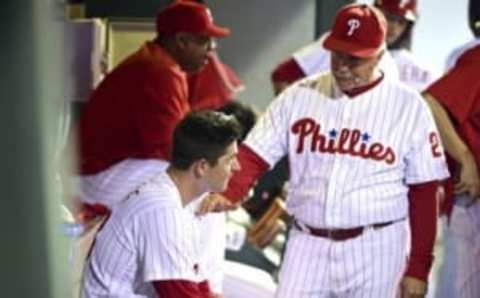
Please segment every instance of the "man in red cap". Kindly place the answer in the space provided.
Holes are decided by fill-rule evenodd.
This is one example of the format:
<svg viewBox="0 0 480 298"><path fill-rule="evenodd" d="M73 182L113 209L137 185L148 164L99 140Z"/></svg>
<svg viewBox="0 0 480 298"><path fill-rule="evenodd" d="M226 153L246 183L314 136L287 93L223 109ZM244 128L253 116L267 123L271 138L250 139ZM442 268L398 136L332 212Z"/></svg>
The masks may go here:
<svg viewBox="0 0 480 298"><path fill-rule="evenodd" d="M226 37L230 30L216 25L207 6L191 2L180 2L171 4L157 14L156 21L157 35L155 39L147 42L137 51L128 57L109 73L93 93L86 105L80 120L78 132L79 142L79 196L84 205L83 211L88 210L94 213L103 213L108 210L114 210L116 205L123 201L143 183L166 169L170 160L172 137L173 130L177 124L190 110L187 75L201 70L208 61L208 57L215 48L215 38Z"/></svg>
<svg viewBox="0 0 480 298"><path fill-rule="evenodd" d="M331 52L331 71L311 77L288 89L273 101L241 146L239 157L241 170L235 173L225 193L205 202L201 211L215 210L228 207L242 199L257 179L283 156L288 155L290 170L289 192L287 199L287 211L293 218L294 224L289 237L280 275L276 297L362 297L379 298L408 297L424 297L427 289L427 279L433 258L432 251L436 233L436 205L437 182L449 176L439 136L428 106L418 93L393 78L384 75L377 66L385 50L386 19L375 7L359 4L344 6L337 14L333 28L324 41L324 47ZM408 248L411 227L411 253Z"/></svg>
<svg viewBox="0 0 480 298"><path fill-rule="evenodd" d="M191 2L173 3L157 15L156 24L158 34L155 40L147 42L139 50L128 57L106 77L93 93L86 105L80 121L79 131L80 143L80 170L83 175L96 174L128 158L155 159L169 160L172 129L189 109L186 73L199 71L206 64L208 55L215 47L214 37L226 37L230 30L215 25L207 7Z"/></svg>
<svg viewBox="0 0 480 298"><path fill-rule="evenodd" d="M188 74L189 94L190 103L192 110L211 109L217 109L222 107L233 100L238 92L244 89L243 83L233 69L222 62L216 52L211 52L208 57L208 63L200 71ZM191 2L203 4L205 5L205 1L201 0L173 0L177 2Z"/></svg>
<svg viewBox="0 0 480 298"><path fill-rule="evenodd" d="M373 4L383 12L387 20L387 30L386 39L388 52L383 55L380 67L386 74L398 76L401 81L421 92L434 80L435 76L433 72L416 61L413 56L410 50L411 40L414 26L418 16L416 0L376 0ZM327 70L330 64L330 57L327 51L323 48L322 39L320 39L295 52L292 56L278 65L272 73L271 78L274 88L278 92L282 90L287 86L301 78Z"/></svg>
<svg viewBox="0 0 480 298"><path fill-rule="evenodd" d="M187 74L198 71L206 64L208 55L215 47L215 37L223 37L229 35L229 30L215 25L209 10L206 6L190 2L181 2L170 5L159 13L156 18L157 36L154 40L146 42L139 50L128 57L107 75L91 96L85 107L80 119L79 128L80 198L85 202L92 205L99 203L109 208L122 200L143 181L159 171L165 169L170 158L172 132L175 126L191 108L188 101L188 92Z"/></svg>

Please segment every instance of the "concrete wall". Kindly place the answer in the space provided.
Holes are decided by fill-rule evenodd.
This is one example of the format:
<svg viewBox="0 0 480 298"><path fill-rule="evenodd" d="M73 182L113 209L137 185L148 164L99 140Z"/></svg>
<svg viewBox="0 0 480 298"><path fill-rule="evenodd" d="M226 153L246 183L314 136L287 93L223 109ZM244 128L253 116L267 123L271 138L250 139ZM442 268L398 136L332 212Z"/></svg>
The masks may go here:
<svg viewBox="0 0 480 298"><path fill-rule="evenodd" d="M232 29L232 34L228 38L219 41L219 52L224 62L232 66L239 74L246 86L246 90L239 94L239 98L245 102L255 104L259 109L263 109L272 99L273 93L270 81L270 72L280 61L289 56L292 52L313 40L315 31L315 1L311 0L265 0L261 1L247 0L242 1L234 0L223 0L221 1L207 1L217 22Z"/></svg>
<svg viewBox="0 0 480 298"><path fill-rule="evenodd" d="M273 94L270 81L270 72L278 63L287 57L295 50L312 41L315 35L315 16L316 0L302 0L298 1L286 0L264 0L260 1L248 0L243 1L233 0L209 0L205 1L211 8L215 21L220 24L232 28L232 33L228 38L219 40L219 53L223 60L237 71L247 88L238 96L243 101L254 104L261 110L272 100ZM158 7L162 7L168 1L164 0L160 1L154 6L150 0L141 2L140 8L131 8L132 4L125 1L106 1L101 4L88 0L87 5L87 16L122 16L128 18L141 16L148 22L154 14L149 12L156 12ZM141 43L138 32L132 27L132 33L130 37L123 31L114 38L109 37L117 53L117 58L125 56L126 52L136 50L136 43ZM114 59L111 65L115 65L118 61ZM126 44L125 50L121 49Z"/></svg>
<svg viewBox="0 0 480 298"><path fill-rule="evenodd" d="M2 54L0 60L3 67L3 75L0 81L0 97L2 101L0 112L0 132L2 136L0 143L0 163L2 167L0 174L2 197L0 205L0 224L2 231L0 250L0 271L1 297L19 297L60 298L70 297L69 293L67 263L68 247L59 227L60 219L60 199L54 187L54 170L55 164L54 151L55 127L63 92L63 43L61 31L64 26L62 18L63 7L59 1L4 1L0 14L5 26L2 32L7 42L2 44Z"/></svg>
<svg viewBox="0 0 480 298"><path fill-rule="evenodd" d="M223 60L237 71L246 86L246 90L239 94L239 98L243 101L254 104L261 110L271 101L273 94L270 79L270 73L275 66L293 52L314 40L315 36L329 28L336 11L341 5L353 1L345 0L264 0L260 1L248 0L206 0L207 4L211 9L216 22L231 28L233 33L227 38L219 41L219 52ZM159 7L163 6L168 0L157 1L145 0L135 3L124 0L113 0L102 1L86 0L87 16L152 17Z"/></svg>

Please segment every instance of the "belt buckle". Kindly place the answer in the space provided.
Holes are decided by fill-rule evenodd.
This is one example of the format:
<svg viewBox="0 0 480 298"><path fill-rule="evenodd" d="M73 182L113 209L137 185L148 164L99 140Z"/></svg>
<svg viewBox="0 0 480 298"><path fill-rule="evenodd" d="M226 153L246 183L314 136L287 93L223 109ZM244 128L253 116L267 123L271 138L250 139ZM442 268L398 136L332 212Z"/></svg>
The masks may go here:
<svg viewBox="0 0 480 298"><path fill-rule="evenodd" d="M328 239L333 240L335 240L333 234L334 236L334 230L328 229L327 231L327 235L326 235Z"/></svg>

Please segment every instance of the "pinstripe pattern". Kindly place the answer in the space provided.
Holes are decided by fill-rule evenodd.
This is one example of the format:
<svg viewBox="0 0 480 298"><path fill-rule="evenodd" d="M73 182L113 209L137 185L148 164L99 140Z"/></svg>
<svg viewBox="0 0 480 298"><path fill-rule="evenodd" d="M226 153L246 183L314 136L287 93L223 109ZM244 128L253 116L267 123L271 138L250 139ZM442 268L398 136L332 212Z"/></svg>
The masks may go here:
<svg viewBox="0 0 480 298"><path fill-rule="evenodd" d="M275 298L314 298L331 297L354 298L394 298L403 272L406 258L406 249L408 234L405 221L377 230L370 229L357 238L344 241L334 241L309 235L297 230L292 230L290 236L280 276L280 283Z"/></svg>
<svg viewBox="0 0 480 298"><path fill-rule="evenodd" d="M165 170L168 166L168 162L156 159L126 159L95 175L78 176L75 182L79 188L79 196L82 201L89 203L100 203L111 208L116 204L125 199L127 195L137 188L141 184L155 175Z"/></svg>
<svg viewBox="0 0 480 298"><path fill-rule="evenodd" d="M84 297L154 297L149 281L157 280L182 279L198 282L204 280L203 266L200 255L198 222L195 216L188 210L182 207L179 193L174 184L165 172L155 177L150 181L143 185L125 201L119 204L104 227L97 235L96 241L86 268L84 280Z"/></svg>
<svg viewBox="0 0 480 298"><path fill-rule="evenodd" d="M474 205L467 207L472 199L466 195L460 195L455 198L456 202L450 220L449 225L446 226L445 241L446 242L444 263L439 288L436 297L441 298L476 298L480 297L480 272L478 269L478 261L480 258L480 203L477 201Z"/></svg>
<svg viewBox="0 0 480 298"><path fill-rule="evenodd" d="M419 91L420 92L424 91L432 82L436 79L433 73L429 70L421 66L419 63L415 61L413 56L409 50L403 49L396 50L390 50L390 52L397 65L399 73L399 79L406 84Z"/></svg>
<svg viewBox="0 0 480 298"><path fill-rule="evenodd" d="M301 81L289 88L271 104L247 138L245 143L271 165L288 153L291 173L287 201L288 212L301 222L318 228L349 228L396 220L408 217L407 184L415 184L447 178L448 174L441 145L432 142L430 136L437 131L432 116L427 106L417 92L396 80L386 78L376 87L357 96L352 100L335 89L332 77L327 73ZM402 273L409 242L402 224L395 225L372 231L352 240L335 242L293 231L284 261L277 297L328 297L333 294L349 297L376 298L394 297L399 279Z"/></svg>
<svg viewBox="0 0 480 298"><path fill-rule="evenodd" d="M226 215L223 211L218 213L209 213L196 219L199 223L200 233L200 248L202 255L202 261L208 269L205 273L205 276L209 283L212 292L219 294L223 292L222 288L224 275L226 239ZM203 198L202 197L185 206L194 214L198 209Z"/></svg>
<svg viewBox="0 0 480 298"><path fill-rule="evenodd" d="M169 162L155 159L127 159L95 175L77 177L77 182L80 189L80 198L84 201L90 203L100 203L113 209L120 203L127 198L128 195L142 184L167 168ZM212 290L216 293L222 293L223 265L224 258L223 254L225 247L225 232L226 226L224 214L207 214L198 220L202 235L200 243L203 256L203 260L209 269L206 276L209 281ZM199 199L192 202L187 206L190 212L194 212L198 206ZM213 227L216 233L211 233Z"/></svg>
<svg viewBox="0 0 480 298"><path fill-rule="evenodd" d="M246 140L246 144L271 165L287 152L289 156L291 176L289 184L289 199L286 203L290 213L311 226L323 227L346 228L393 220L407 216L407 187L405 183L414 184L443 179L449 176L443 156L436 158L432 155L432 146L429 141L429 134L436 131L433 119L427 106L417 93L393 81L385 80L372 90L360 95L353 100L345 96L332 100L325 95L305 86L309 82L308 78L284 92L267 110ZM349 154L311 152L313 136L306 136L304 143L304 151L297 153L300 136L292 132L292 127L301 119L311 119L320 126L319 133L338 147L340 132L344 129L352 130L357 129L363 134L368 134L368 140L363 143L370 147L379 142L385 148L392 148L396 158L391 165L384 160L378 161ZM320 80L331 87L331 76L323 75ZM354 141L348 140L344 147L348 147ZM329 135L333 130L337 133L334 138ZM361 145L357 144L354 148L359 149Z"/></svg>

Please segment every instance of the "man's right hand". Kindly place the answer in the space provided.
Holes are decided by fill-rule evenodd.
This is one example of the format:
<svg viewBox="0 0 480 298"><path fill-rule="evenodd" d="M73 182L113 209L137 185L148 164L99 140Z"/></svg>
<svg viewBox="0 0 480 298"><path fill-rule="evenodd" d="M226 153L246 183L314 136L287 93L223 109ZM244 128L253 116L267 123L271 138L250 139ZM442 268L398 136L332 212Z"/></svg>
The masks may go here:
<svg viewBox="0 0 480 298"><path fill-rule="evenodd" d="M456 194L463 193L468 193L470 197L471 197L476 199L480 197L480 178L475 161L472 157L471 159L461 163L461 170L460 174L459 181L455 183L454 190Z"/></svg>

